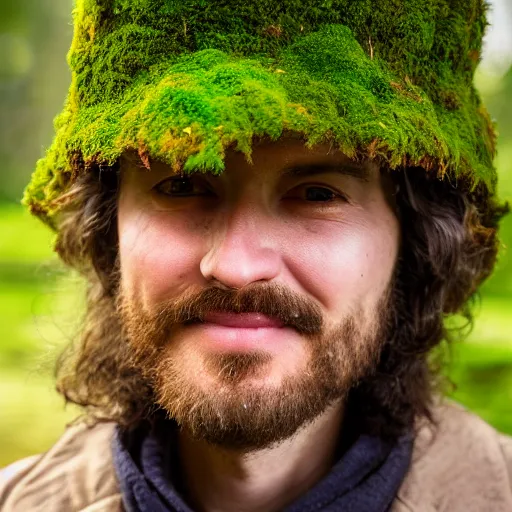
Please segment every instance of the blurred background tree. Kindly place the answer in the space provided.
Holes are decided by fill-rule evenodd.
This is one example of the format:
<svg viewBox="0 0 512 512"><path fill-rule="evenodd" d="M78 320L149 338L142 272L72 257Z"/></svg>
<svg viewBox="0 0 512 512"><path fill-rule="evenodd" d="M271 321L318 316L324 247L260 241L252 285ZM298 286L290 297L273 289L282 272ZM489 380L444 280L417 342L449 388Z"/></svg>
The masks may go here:
<svg viewBox="0 0 512 512"><path fill-rule="evenodd" d="M31 0L11 1L1 0L0 5L0 112L0 157L3 169L0 175L0 199L18 201L36 160L42 156L43 147L47 147L52 135L52 119L62 106L69 84L70 76L65 59L66 50L69 46L72 38L71 12L72 0Z"/></svg>
<svg viewBox="0 0 512 512"><path fill-rule="evenodd" d="M0 0L0 157L2 164L0 175L0 360L0 438L0 467L18 458L45 450L60 436L66 422L78 415L76 410L65 410L62 401L53 389L52 370L54 360L61 346L72 340L79 328L82 308L80 280L62 269L52 251L52 235L47 228L28 214L19 204L22 193L37 160L49 145L53 136L52 119L61 109L71 79L65 58L72 36L71 12L73 0ZM483 287L480 302L475 303L476 325L468 340L455 346L447 371L458 386L452 395L501 430L512 434L512 258L506 248L512 246L512 214L502 224L501 236L504 247L494 276ZM477 85L491 114L498 122L500 134L497 164L500 180L499 190L502 198L512 200L512 17L510 0L492 0L490 15L491 26L487 36L483 61L477 76Z"/></svg>

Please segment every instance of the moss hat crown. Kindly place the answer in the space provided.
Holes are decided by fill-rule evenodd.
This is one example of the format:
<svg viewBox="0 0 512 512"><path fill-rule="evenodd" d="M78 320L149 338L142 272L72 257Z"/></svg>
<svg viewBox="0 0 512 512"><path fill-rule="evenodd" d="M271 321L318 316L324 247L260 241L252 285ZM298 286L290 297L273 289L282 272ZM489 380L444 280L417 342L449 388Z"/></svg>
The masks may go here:
<svg viewBox="0 0 512 512"><path fill-rule="evenodd" d="M113 165L125 150L136 150L145 162L156 158L171 165L176 172L223 171L225 150L232 145L250 158L253 136L267 136L276 141L285 131L299 133L308 145L326 141L351 156L365 155L384 159L391 167L418 166L430 172L468 178L475 185L482 181L493 195L497 178L493 164L496 134L472 82L486 25L485 0L255 0L248 2L225 0L76 0L74 15L75 34L68 58L72 73L72 83L63 112L56 119L56 138L40 162L25 193L24 203L51 225L61 197L79 173L86 172L94 165Z"/></svg>

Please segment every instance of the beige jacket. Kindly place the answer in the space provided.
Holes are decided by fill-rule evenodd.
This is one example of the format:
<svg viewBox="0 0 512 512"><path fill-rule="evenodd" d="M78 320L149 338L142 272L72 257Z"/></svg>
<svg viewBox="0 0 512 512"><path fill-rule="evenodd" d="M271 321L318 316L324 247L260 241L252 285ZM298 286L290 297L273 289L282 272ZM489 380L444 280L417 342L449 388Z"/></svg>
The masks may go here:
<svg viewBox="0 0 512 512"><path fill-rule="evenodd" d="M426 427L421 430L415 441L411 466L393 504L391 512L512 512L512 438L501 435L481 419L457 406L451 404L440 407L436 411L440 424L436 434ZM123 512L119 488L112 462L110 443L115 424L107 423L88 428L83 425L68 428L58 442L45 454L22 461L14 474L0 483L0 511L5 512Z"/></svg>

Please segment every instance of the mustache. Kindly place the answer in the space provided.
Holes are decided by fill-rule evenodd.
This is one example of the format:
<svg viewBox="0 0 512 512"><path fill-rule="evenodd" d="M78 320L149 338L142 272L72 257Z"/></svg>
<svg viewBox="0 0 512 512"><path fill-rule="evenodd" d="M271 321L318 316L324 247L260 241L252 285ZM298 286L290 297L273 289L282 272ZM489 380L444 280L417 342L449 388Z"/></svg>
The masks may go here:
<svg viewBox="0 0 512 512"><path fill-rule="evenodd" d="M279 284L270 284L257 283L242 289L229 289L217 287L212 287L196 291L190 291L177 298L160 303L153 318L159 323L161 328L180 323L188 325L203 322L206 315L212 312L243 313L259 313L279 319L286 326L291 327L303 334L308 335L321 334L323 327L323 317L321 309L317 304Z"/></svg>

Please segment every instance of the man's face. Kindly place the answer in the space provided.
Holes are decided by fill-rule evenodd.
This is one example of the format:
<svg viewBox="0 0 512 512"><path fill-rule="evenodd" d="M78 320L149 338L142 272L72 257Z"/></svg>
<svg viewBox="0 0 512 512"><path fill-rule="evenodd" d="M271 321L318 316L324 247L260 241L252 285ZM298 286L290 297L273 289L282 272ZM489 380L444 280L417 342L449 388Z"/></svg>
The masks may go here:
<svg viewBox="0 0 512 512"><path fill-rule="evenodd" d="M264 447L290 436L335 403L341 403L350 388L374 368L386 333L393 277L399 246L399 225L390 202L388 178L373 164L356 164L323 144L308 150L300 140L284 139L276 143L264 142L255 146L251 165L240 152L228 151L225 170L220 176L199 173L186 177L174 176L166 165L155 163L148 172L126 157L123 163L118 217L121 282L119 310L136 364L151 383L160 406L193 435L219 445L247 450Z"/></svg>

